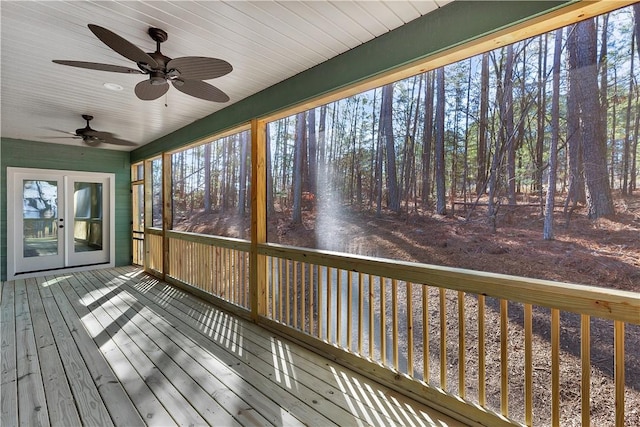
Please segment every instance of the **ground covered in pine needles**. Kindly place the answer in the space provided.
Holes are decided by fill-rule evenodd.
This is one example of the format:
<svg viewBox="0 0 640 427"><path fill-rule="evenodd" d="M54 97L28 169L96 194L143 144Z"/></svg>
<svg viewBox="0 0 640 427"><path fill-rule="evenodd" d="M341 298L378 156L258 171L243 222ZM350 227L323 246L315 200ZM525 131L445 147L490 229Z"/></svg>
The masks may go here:
<svg viewBox="0 0 640 427"><path fill-rule="evenodd" d="M640 195L622 197L619 193L615 198L616 215L594 221L587 219L585 207L575 209L568 221L562 210L562 201L558 198L554 224L555 240L544 240L542 236L543 220L541 208L533 203L511 209L500 207L496 232L487 225L486 208L481 202L472 211L468 205L456 205L457 210L446 215L434 215L409 206L402 215L385 212L378 218L373 210L351 206L317 206L303 213L302 224L292 224L290 210L280 207L268 219L269 241L284 244L521 276L609 288L640 293ZM591 319L591 425L614 425L615 414L613 348L613 322L599 319ZM580 315L561 313L561 425L580 425ZM533 313L534 351L534 425L549 425L551 416L550 314L548 309L536 306ZM521 304L509 304L509 414L523 423L524 393L523 309ZM626 368L626 426L640 425L640 325L628 325L625 332ZM486 355L498 355L487 361L487 406L500 413L499 330L499 302L488 297L486 313L487 336ZM248 219L232 219L215 213L210 215L193 215L175 229L248 238ZM472 402L477 400L477 348L477 331L473 327L478 308L475 296L467 295L464 300L467 322L466 368L468 383L465 394ZM458 358L457 339L457 319L452 319L450 329L452 347L447 349L449 391L457 393ZM439 366L439 337L436 332L429 338L432 344L429 359L432 367ZM447 313L457 313L457 293L447 290ZM431 320L438 323L438 297L434 294L429 307ZM427 381L439 385L438 372L431 374ZM418 351L415 361L425 357Z"/></svg>

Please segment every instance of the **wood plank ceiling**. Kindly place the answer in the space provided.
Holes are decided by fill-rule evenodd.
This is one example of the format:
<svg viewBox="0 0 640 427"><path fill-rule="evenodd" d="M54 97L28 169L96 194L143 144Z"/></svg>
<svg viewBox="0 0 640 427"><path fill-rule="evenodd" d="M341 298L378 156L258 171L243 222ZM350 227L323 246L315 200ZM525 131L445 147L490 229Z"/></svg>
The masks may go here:
<svg viewBox="0 0 640 427"><path fill-rule="evenodd" d="M111 132L118 137L143 145L372 39L436 9L452 0L386 1L296 1L37 1L0 1L1 25L1 137L77 145L81 142L58 131L72 132L85 126L81 114L94 115L91 127L96 130ZM235 68L230 74L208 82L230 95L230 102L223 104L196 99L171 88L166 95L154 101L141 101L134 95L134 86L147 76L116 73L70 67L52 63L53 59L97 62L136 68L135 63L121 56L100 41L86 26L90 23L107 28L147 52L153 52L156 46L147 33L149 27L163 28L168 34L168 40L160 47L164 55L173 58L184 56L209 56L227 60ZM122 91L106 90L103 83L114 83L123 87ZM133 148L102 144L102 148L129 150Z"/></svg>

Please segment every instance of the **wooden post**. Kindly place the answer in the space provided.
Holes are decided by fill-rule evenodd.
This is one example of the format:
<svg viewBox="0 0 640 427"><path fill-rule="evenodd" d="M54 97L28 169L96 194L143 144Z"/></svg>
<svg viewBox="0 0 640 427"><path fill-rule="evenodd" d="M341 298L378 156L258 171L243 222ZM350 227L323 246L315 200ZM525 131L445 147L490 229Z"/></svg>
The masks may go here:
<svg viewBox="0 0 640 427"><path fill-rule="evenodd" d="M169 265L170 260L169 251L169 238L167 232L172 229L172 203L173 199L172 194L172 182L171 153L163 153L162 158L162 183L163 205L162 213L163 221L162 235L163 239L162 279L166 281L167 276L170 272Z"/></svg>
<svg viewBox="0 0 640 427"><path fill-rule="evenodd" d="M251 182L251 239L250 262L250 293L251 301L250 306L252 319L255 323L260 315L266 315L267 277L266 257L258 254L258 245L267 241L266 219L266 123L257 119L251 119L251 163L252 167Z"/></svg>
<svg viewBox="0 0 640 427"><path fill-rule="evenodd" d="M144 232L144 256L143 267L145 272L150 272L150 245L146 230L153 225L152 220L153 193L152 178L152 160L145 160L144 163L144 226L143 230Z"/></svg>

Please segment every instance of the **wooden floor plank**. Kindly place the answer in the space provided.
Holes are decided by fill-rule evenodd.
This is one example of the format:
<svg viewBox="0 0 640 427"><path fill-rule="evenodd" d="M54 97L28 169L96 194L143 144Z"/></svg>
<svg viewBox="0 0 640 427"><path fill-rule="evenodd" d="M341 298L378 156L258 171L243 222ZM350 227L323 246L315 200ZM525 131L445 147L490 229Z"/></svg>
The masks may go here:
<svg viewBox="0 0 640 427"><path fill-rule="evenodd" d="M325 413L335 417L331 410L335 411L339 417L344 415L345 421L340 425L350 425L356 423L352 416L341 414L341 409L332 405L317 393L312 391L306 386L300 389L289 389L284 382L279 383L275 380L274 367L270 368L256 359L245 349L240 355L214 341L200 330L196 328L200 324L180 312L177 317L169 310L173 309L174 299L170 305L162 307L139 292L132 286L131 291L142 301L157 310L168 323L191 338L199 346L205 349L215 348L213 364L217 358L224 365L233 367L234 371L243 378L256 387L258 391L271 401L273 405L280 407L289 412L304 423L310 425L336 425L335 421L325 416ZM134 285L139 282L134 281Z"/></svg>
<svg viewBox="0 0 640 427"><path fill-rule="evenodd" d="M215 422L227 425L232 421L216 412L225 411L243 425L272 425L272 423L255 410L246 402L239 397L224 383L216 378L213 373L206 370L199 362L199 357L191 353L197 346L195 343L186 341L180 331L167 325L162 317L136 300L128 293L121 293L115 297L120 308L129 307L134 308L135 316L127 316L128 321L133 323L169 357L184 370L184 374L196 382L203 392L215 399L215 405L205 402L195 403L192 396L190 399L194 405L207 407L215 411ZM228 370L226 366L220 364L219 369ZM289 418L287 425L295 425ZM126 309L123 313L130 312Z"/></svg>
<svg viewBox="0 0 640 427"><path fill-rule="evenodd" d="M22 344L17 347L16 357L17 361L18 399L19 425L30 426L46 426L50 424L48 414L44 389L38 358L25 281L25 279L15 281L15 294L16 340Z"/></svg>
<svg viewBox="0 0 640 427"><path fill-rule="evenodd" d="M318 402L320 413L331 414L334 422L341 425L345 423L354 422L354 415L362 421L377 424L393 423L388 412L384 407L360 400L358 393L352 393L353 389L345 386L342 390L336 378L337 372L325 374L325 370L318 365L310 366L308 371L299 369L298 360L293 358L291 348L296 347L276 337L251 332L253 325L243 322L243 338L246 342L246 351L247 359L252 366L261 368L264 372L273 371L276 381L280 380L286 385L295 376L300 387L296 394L303 396L305 401ZM231 324L236 324L239 320L187 294L181 294L180 298L175 296L171 307L182 309L182 314L191 313L190 318L196 313L195 318L206 319L212 317L205 313L213 311L220 317L209 325L195 323L197 328L210 335L210 339L226 348L239 347L241 346ZM314 390L310 389L304 384L314 384ZM322 404L335 406L323 409ZM321 365L326 365L324 358ZM317 376L320 371L322 378ZM184 314L177 317L184 318ZM155 291L150 289L150 294Z"/></svg>
<svg viewBox="0 0 640 427"><path fill-rule="evenodd" d="M160 367L156 366L146 353L156 352L156 348L149 348L139 352L136 340L144 341L144 336L140 333L129 336L107 312L100 304L92 307L91 313L126 357L130 364L139 374L154 394L170 414L178 425L203 425L207 423L180 393L161 371ZM81 299L84 295L84 290L78 279L78 275L74 275L67 281Z"/></svg>
<svg viewBox="0 0 640 427"><path fill-rule="evenodd" d="M117 426L142 425L142 419L129 397L107 363L105 359L107 353L103 354L91 338L65 296L60 284L63 280L40 290L43 297L47 298L52 296L64 321L71 332L71 336L80 353L84 359L87 367L113 422ZM171 419L167 413L167 419Z"/></svg>
<svg viewBox="0 0 640 427"><path fill-rule="evenodd" d="M21 408L34 405L32 396L24 403L16 373L24 371L28 363L19 368L18 356L36 351L41 378L34 377L47 401L43 411L52 424L61 426L64 410L58 408L68 400L70 390L77 408L86 407L86 402L78 402L77 390L93 390L89 396L115 425L236 425L251 426L288 425L392 425L459 426L453 420L262 328L143 273L135 266L38 278L34 283L8 282L2 289L2 350L2 425L38 424L38 420L19 418ZM72 378L76 370L66 368L85 364L82 385ZM66 376L67 389L60 383L61 365ZM98 425L87 420L80 414L80 424ZM55 387L60 387L60 396L51 394ZM78 425L78 419L63 424Z"/></svg>
<svg viewBox="0 0 640 427"><path fill-rule="evenodd" d="M103 382L99 389L108 408L113 408L110 412L116 414L113 418L116 425L139 425L137 413L141 414L144 424L161 427L177 424L166 409L156 397L140 375L132 366L113 340L108 339L98 348L92 338L104 332L103 328L87 308L79 304L70 302L79 298L66 279L59 282L60 292L53 293L68 322L74 322L75 338L83 354L93 362L87 364L96 368L96 373ZM80 333L86 329L88 335ZM104 363L104 359L108 360L108 365ZM122 412L117 411L121 405ZM118 419L117 415L123 415Z"/></svg>
<svg viewBox="0 0 640 427"><path fill-rule="evenodd" d="M2 284L2 302L0 306L0 332L1 336L0 353L0 425L7 426L17 424L18 416L17 366L16 356L17 352L16 345L15 300L15 282L7 282Z"/></svg>
<svg viewBox="0 0 640 427"><path fill-rule="evenodd" d="M381 386L365 377L343 368L339 364L329 363L321 356L295 345L287 344L286 351L281 351L282 340L275 338L275 342L261 327L248 322L244 322L243 338L251 341L250 350L267 363L278 366L282 375L288 374L284 368L288 365L295 367L297 376L303 383L312 384L327 399L337 404L347 411L357 414L361 419L374 424L385 424L389 423L410 424L432 423L434 419L440 418L450 425L463 425L424 405L419 404L397 392ZM233 334L229 327L229 321L221 320L219 325L205 325L213 307L204 301L175 289L169 285L162 284L171 294L172 306L180 307L182 312L202 321L198 327L216 331L211 334L211 338L226 346L234 345ZM152 287L144 286L145 290L155 295L159 302L168 299L163 293ZM221 316L227 319L231 316L218 310ZM156 283L157 279L149 278L151 282ZM274 352L279 356L274 361Z"/></svg>
<svg viewBox="0 0 640 427"><path fill-rule="evenodd" d="M190 360L196 365L189 368L193 370L192 375L212 395L226 408L232 413L238 414L238 420L247 425L257 425L261 419L266 419L270 424L294 426L303 424L291 414L284 412L267 397L260 392L249 382L238 374L226 364L216 358L213 353L204 349L183 332L170 323L153 307L146 307L138 313L156 328L156 332L152 331L148 332L154 335L163 335L166 339L166 351L170 354L180 354L187 355L192 359L183 361L188 364ZM234 386L229 388L229 384Z"/></svg>
<svg viewBox="0 0 640 427"><path fill-rule="evenodd" d="M63 364L66 372L69 383L75 397L75 403L83 424L90 425L113 426L113 423L81 354L78 349L52 295L48 286L41 286L45 311ZM33 286L37 286L34 280Z"/></svg>
<svg viewBox="0 0 640 427"><path fill-rule="evenodd" d="M40 365L47 405L48 414L52 425L57 426L76 426L81 425L81 421L61 358L51 327L51 323L45 312L44 304L39 292L38 285L35 279L29 279L27 283L27 292ZM79 389L75 392L84 394L84 390ZM47 300L45 303L51 304Z"/></svg>
<svg viewBox="0 0 640 427"><path fill-rule="evenodd" d="M151 335L154 328L138 313L145 308L127 292L122 292L115 295L109 300L102 303L101 307L121 329L130 337L135 340L135 344L145 353L158 369L203 419L209 424L234 425L239 425L237 420L216 401L193 378L185 368L193 365L193 360L183 365L176 362L175 357L182 350L175 346L169 349L162 346L166 344L167 337L155 334L155 340ZM85 273L77 276L80 284L93 277L92 273ZM90 290L90 284L86 284L85 290Z"/></svg>

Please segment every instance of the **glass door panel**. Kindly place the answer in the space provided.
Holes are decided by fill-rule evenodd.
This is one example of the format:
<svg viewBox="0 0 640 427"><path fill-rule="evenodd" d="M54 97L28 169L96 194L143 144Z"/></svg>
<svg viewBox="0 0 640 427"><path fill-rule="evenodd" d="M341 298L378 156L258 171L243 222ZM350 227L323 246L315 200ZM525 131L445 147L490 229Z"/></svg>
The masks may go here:
<svg viewBox="0 0 640 427"><path fill-rule="evenodd" d="M82 252L102 250L103 246L102 202L102 183L75 182L74 185L74 246L73 248L74 252Z"/></svg>
<svg viewBox="0 0 640 427"><path fill-rule="evenodd" d="M108 246L109 228L108 221L105 221L105 213L108 209L108 191L109 183L108 179L88 179L84 177L67 176L67 192L73 196L68 227L66 236L67 240L68 253L67 266L94 264L107 262L109 258Z"/></svg>
<svg viewBox="0 0 640 427"><path fill-rule="evenodd" d="M7 194L9 203L7 231L12 230L8 237L8 269L13 268L15 272L29 272L45 270L58 267L64 263L64 178L61 174L49 173L30 173L10 172L8 167Z"/></svg>
<svg viewBox="0 0 640 427"><path fill-rule="evenodd" d="M25 258L46 256L59 254L58 223L58 181L23 180L23 254Z"/></svg>

